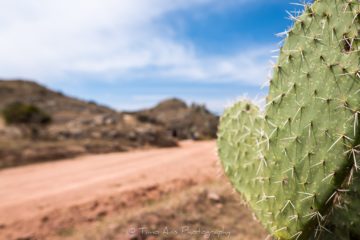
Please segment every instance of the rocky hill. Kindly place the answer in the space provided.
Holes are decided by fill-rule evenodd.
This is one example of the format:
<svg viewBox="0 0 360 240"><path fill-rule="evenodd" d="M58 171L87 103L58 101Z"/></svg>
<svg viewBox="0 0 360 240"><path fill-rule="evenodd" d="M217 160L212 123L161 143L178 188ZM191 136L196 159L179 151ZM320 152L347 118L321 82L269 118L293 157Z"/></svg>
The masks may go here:
<svg viewBox="0 0 360 240"><path fill-rule="evenodd" d="M184 102L178 99L170 99L159 103L156 107L135 113L139 120L161 124L165 126L172 136L179 139L192 139L196 140L216 138L217 127L219 118L207 110L205 106L201 105L193 104L189 106Z"/></svg>
<svg viewBox="0 0 360 240"><path fill-rule="evenodd" d="M116 112L109 108L88 102L65 96L62 93L53 91L34 82L18 80L8 81L4 81L0 80L0 109L9 104L18 101L35 105L47 112L52 116L55 124L62 124L67 123L77 118L85 119L90 119L97 115L104 115L108 114L113 116Z"/></svg>
<svg viewBox="0 0 360 240"><path fill-rule="evenodd" d="M9 105L18 102L34 106L40 109L51 117L51 121L49 125L35 128L37 135L33 136L34 126L7 124L0 116L0 168L5 167L30 163L37 161L51 160L74 156L86 153L98 153L122 151L152 146L157 147L165 147L176 146L179 139L206 139L215 137L218 118L210 113L205 107L196 105L188 106L182 101L175 99L166 100L154 108L131 113L119 112L108 107L66 96L31 81L15 80L8 81L0 80L0 112Z"/></svg>

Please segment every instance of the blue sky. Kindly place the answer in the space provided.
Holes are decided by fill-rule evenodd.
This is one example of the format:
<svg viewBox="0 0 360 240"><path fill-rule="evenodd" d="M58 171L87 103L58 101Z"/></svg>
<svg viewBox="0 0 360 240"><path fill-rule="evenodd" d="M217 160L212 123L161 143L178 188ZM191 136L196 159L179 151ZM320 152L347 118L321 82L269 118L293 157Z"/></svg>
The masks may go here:
<svg viewBox="0 0 360 240"><path fill-rule="evenodd" d="M93 100L120 110L132 110L149 107L166 98L177 97L190 102L204 103L213 111L220 113L223 108L240 97L245 96L252 98L266 94L267 88L261 88L270 70L270 60L275 61L270 50L277 49L277 44L281 39L274 37L276 33L283 31L292 24L287 18L286 10L294 10L295 6L284 0L228 0L222 1L206 0L68 0L47 2L18 0L9 1L0 0L0 6L3 13L0 18L0 78L18 78L34 80L54 89L87 100Z"/></svg>

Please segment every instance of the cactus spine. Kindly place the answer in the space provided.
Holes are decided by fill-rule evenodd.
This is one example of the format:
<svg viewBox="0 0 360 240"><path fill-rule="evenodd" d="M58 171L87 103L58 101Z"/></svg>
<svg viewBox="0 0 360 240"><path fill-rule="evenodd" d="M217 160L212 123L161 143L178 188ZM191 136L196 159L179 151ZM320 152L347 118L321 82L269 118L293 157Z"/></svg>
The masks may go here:
<svg viewBox="0 0 360 240"><path fill-rule="evenodd" d="M360 46L359 41L360 19L360 3L356 0L318 0L310 5L304 5L305 9L301 16L293 16L295 23L293 28L288 31L286 40L280 50L280 55L270 84L265 113L260 113L258 109L249 103L239 103L226 111L221 120L218 137L219 154L226 173L236 189L240 192L253 210L257 217L273 236L279 239L341 239L360 239L360 231L355 227L359 220L360 205L359 192L360 188L358 155L360 141L358 124L360 109Z"/></svg>

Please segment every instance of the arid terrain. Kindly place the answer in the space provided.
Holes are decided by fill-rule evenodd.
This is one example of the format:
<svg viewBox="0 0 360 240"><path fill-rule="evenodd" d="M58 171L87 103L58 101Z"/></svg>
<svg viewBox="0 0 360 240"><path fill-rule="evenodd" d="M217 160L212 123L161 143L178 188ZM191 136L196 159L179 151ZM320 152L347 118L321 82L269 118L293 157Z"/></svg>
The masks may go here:
<svg viewBox="0 0 360 240"><path fill-rule="evenodd" d="M223 176L216 157L214 140L200 142L186 141L180 143L180 147L142 150L128 152L86 156L60 161L29 165L0 171L0 239L8 240L57 239L173 239L263 239L266 235L261 227L253 220L250 212L243 206L237 194L232 194L231 188Z"/></svg>
<svg viewBox="0 0 360 240"><path fill-rule="evenodd" d="M114 110L91 101L80 100L49 89L34 82L18 80L8 81L0 81L0 240L42 240L49 239L64 240L68 239L88 240L215 239L255 240L264 238L265 234L262 228L253 218L250 211L242 205L238 194L233 194L232 188L223 175L217 159L215 141L219 118L203 105L193 103L189 105L183 101L175 98L164 100L152 108L131 112L123 112Z"/></svg>
<svg viewBox="0 0 360 240"><path fill-rule="evenodd" d="M201 105L195 104L188 105L184 101L177 99L167 99L152 108L131 112L123 112L115 110L92 101L81 100L47 88L32 81L14 80L0 80L0 169L9 167L68 158L86 154L94 154L126 151L143 148L172 147L176 146L179 140L191 139L200 140L215 139L217 129L218 117ZM41 112L41 116L46 115L49 121L45 126L33 123L39 116L33 114ZM21 105L20 109L13 104ZM13 114L4 114L8 112Z"/></svg>

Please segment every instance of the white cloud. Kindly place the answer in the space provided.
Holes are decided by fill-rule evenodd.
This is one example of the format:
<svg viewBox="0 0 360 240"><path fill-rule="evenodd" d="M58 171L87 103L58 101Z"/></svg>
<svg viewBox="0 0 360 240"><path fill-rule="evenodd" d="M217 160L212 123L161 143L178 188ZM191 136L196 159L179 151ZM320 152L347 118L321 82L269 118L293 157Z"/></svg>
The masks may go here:
<svg viewBox="0 0 360 240"><path fill-rule="evenodd" d="M230 56L221 56L201 58L194 58L188 59L180 64L172 66L173 67L162 72L163 76L178 77L183 77L195 80L204 81L219 81L223 82L230 81L240 81L252 85L260 85L264 82L269 71L268 59L270 47L262 47L262 48L240 51Z"/></svg>
<svg viewBox="0 0 360 240"><path fill-rule="evenodd" d="M170 11L189 8L205 4L220 5L216 0L68 0L56 1L0 0L0 7L2 11L0 18L0 69L1 77L20 77L51 81L52 78L59 79L62 75L70 72L101 75L119 79L123 77L168 77L198 81L222 81L226 80L241 81L257 85L263 81L266 75L267 64L263 61L268 57L268 47L262 48L245 52L237 52L230 56L199 56L194 46L189 42L181 42L174 39L173 34L174 29L168 29L158 24L156 20ZM247 0L237 0L241 2Z"/></svg>

